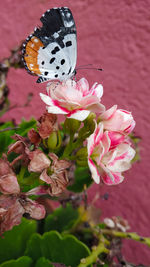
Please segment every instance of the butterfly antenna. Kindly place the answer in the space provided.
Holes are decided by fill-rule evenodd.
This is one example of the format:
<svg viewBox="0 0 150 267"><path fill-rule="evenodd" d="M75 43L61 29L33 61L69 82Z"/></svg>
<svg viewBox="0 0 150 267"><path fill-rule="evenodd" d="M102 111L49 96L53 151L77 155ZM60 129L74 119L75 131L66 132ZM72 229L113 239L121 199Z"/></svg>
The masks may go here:
<svg viewBox="0 0 150 267"><path fill-rule="evenodd" d="M91 67L89 66L93 66L93 64L88 64L84 65L80 65L77 69L76 67L76 72L77 70L86 69L91 69L100 71L104 71L103 70L102 68Z"/></svg>
<svg viewBox="0 0 150 267"><path fill-rule="evenodd" d="M93 67L87 67L79 68L81 67L75 69L77 70L75 71L80 70L84 69L82 70L87 69L92 70L103 71L105 69Z"/></svg>
<svg viewBox="0 0 150 267"><path fill-rule="evenodd" d="M81 69L79 68L83 69L81 68L91 66L94 64L87 64L85 65L81 65L76 69Z"/></svg>

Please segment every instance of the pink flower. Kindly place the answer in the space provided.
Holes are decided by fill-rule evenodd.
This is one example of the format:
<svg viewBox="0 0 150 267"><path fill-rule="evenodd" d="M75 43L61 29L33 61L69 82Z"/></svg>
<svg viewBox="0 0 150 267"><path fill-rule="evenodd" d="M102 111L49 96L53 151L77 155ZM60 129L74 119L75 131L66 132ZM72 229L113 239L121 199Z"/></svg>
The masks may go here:
<svg viewBox="0 0 150 267"><path fill-rule="evenodd" d="M116 131L120 132L124 134L128 134L132 131L135 126L135 122L131 113L125 110L119 109L117 109L117 105L114 105L114 106L107 110L99 116L99 118L102 122L104 126L104 130L105 129L109 131Z"/></svg>
<svg viewBox="0 0 150 267"><path fill-rule="evenodd" d="M40 93L41 98L45 103L47 105L47 109L49 113L58 114L64 114L69 118L77 119L78 120L82 121L86 119L91 111L93 112L100 113L104 112L105 108L101 103L100 105L101 98L103 94L103 89L102 85L96 83L91 87L93 88L89 89L89 85L87 79L83 78L76 82L70 79L59 84L55 82L49 83L47 89L47 95Z"/></svg>
<svg viewBox="0 0 150 267"><path fill-rule="evenodd" d="M101 177L106 184L110 185L117 184L122 182L124 178L122 175L122 173L130 168L130 162L136 154L134 150L127 141L123 135L114 132L114 133L107 131L104 132L103 129L104 128L103 123L99 123L96 127L94 132L88 139L88 164L92 174L92 177L98 185Z"/></svg>

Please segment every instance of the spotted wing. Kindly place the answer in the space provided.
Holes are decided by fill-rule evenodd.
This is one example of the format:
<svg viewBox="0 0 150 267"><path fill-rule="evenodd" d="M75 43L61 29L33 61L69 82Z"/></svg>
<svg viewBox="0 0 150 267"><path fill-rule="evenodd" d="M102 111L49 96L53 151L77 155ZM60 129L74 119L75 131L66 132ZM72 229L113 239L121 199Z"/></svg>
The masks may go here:
<svg viewBox="0 0 150 267"><path fill-rule="evenodd" d="M24 45L24 49L23 54L25 66L26 68L31 74L40 76L37 82L42 82L48 80L65 80L72 76L74 72L76 64L77 51L76 36L76 29L74 20L71 11L65 7L60 8L56 8L46 11L41 18L42 26L43 27L35 29L34 33L28 37L26 42Z"/></svg>

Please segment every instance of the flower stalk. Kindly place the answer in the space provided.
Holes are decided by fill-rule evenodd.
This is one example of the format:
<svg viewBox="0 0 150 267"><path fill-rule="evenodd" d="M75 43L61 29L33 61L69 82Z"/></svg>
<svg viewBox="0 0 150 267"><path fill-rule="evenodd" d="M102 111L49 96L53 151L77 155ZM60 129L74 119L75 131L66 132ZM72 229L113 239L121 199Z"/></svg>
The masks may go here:
<svg viewBox="0 0 150 267"><path fill-rule="evenodd" d="M150 238L146 237L142 237L136 233L130 232L124 232L118 231L107 229L101 229L101 233L105 235L110 235L110 236L123 238L130 239L140 242L148 246L149 248L150 246Z"/></svg>
<svg viewBox="0 0 150 267"><path fill-rule="evenodd" d="M91 254L87 257L83 259L81 259L81 263L77 266L80 267L85 267L90 265L91 264L95 263L98 259L99 255L103 253L108 254L109 252L109 251L105 246L105 244L108 244L108 241L104 239L105 238L101 235L99 235L99 241L98 245L93 247L92 250Z"/></svg>

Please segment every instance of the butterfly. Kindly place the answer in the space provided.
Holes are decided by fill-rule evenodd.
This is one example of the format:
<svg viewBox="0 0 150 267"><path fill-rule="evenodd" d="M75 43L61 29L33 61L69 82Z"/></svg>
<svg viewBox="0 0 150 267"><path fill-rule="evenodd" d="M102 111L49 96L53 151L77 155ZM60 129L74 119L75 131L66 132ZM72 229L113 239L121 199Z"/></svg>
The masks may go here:
<svg viewBox="0 0 150 267"><path fill-rule="evenodd" d="M76 26L74 21L73 16L69 8L65 7L58 8L53 8L45 12L40 19L42 23L42 27L35 28L33 34L29 35L24 44L23 45L23 60L25 67L30 74L34 75L39 76L37 83L44 82L50 80L58 80L62 81L72 77L75 73L75 70L77 55Z"/></svg>

